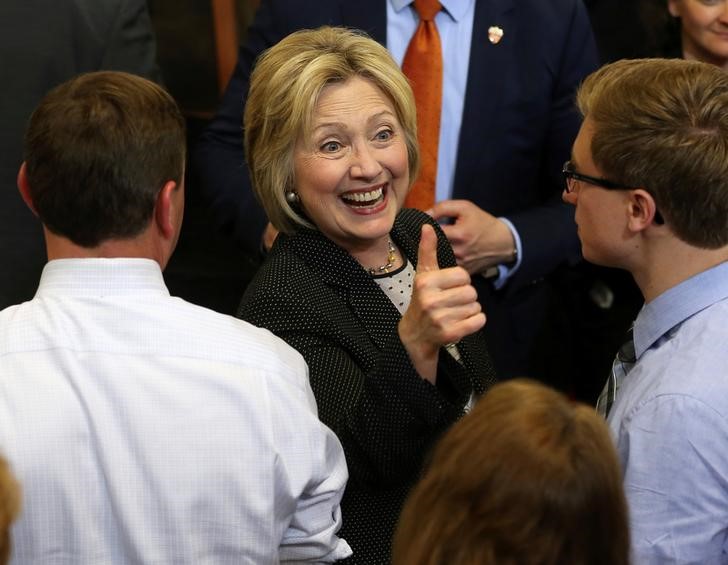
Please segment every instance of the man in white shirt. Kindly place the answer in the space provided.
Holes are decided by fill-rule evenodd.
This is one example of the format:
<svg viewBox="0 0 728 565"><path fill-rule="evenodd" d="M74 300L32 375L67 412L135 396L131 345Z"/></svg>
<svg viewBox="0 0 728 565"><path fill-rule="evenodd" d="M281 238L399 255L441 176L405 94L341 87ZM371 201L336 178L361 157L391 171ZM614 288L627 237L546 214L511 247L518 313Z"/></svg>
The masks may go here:
<svg viewBox="0 0 728 565"><path fill-rule="evenodd" d="M341 445L333 433L319 422L303 357L269 332L169 296L161 274L175 246L183 216L185 139L183 119L170 95L147 80L117 71L85 74L50 91L32 115L25 141L25 159L17 180L23 198L43 223L49 260L34 299L0 312L0 444L23 488L23 513L13 529L14 559L16 563L222 563L333 562L351 554L348 544L336 536L341 523L339 504L348 475Z"/></svg>

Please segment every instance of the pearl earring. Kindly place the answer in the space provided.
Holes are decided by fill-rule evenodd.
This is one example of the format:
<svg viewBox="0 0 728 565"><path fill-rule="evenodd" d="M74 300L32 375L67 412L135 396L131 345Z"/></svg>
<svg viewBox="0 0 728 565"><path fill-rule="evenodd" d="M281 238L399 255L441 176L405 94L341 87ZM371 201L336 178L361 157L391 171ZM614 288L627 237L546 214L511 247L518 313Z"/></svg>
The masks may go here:
<svg viewBox="0 0 728 565"><path fill-rule="evenodd" d="M300 203L300 199L298 193L294 191L287 191L285 197L289 205L294 206L299 204Z"/></svg>

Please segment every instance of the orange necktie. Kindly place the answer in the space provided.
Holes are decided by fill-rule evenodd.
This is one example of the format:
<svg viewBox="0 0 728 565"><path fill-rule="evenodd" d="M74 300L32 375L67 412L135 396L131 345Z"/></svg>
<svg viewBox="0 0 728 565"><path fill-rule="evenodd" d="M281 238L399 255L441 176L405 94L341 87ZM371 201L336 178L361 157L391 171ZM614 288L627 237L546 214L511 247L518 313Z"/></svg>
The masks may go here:
<svg viewBox="0 0 728 565"><path fill-rule="evenodd" d="M434 20L435 15L443 8L438 0L414 0L414 6L419 15L420 21L407 49L401 69L409 79L413 90L416 104L421 165L419 175L405 201L405 206L426 210L432 207L435 201L435 190L440 124L443 68L441 42Z"/></svg>

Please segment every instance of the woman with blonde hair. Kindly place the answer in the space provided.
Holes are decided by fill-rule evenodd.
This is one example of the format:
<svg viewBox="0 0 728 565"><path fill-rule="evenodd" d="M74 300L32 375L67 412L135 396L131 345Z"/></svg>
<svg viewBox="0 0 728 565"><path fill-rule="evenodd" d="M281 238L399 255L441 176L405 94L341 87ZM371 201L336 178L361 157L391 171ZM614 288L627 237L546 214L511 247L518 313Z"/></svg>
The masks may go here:
<svg viewBox="0 0 728 565"><path fill-rule="evenodd" d="M617 456L606 423L590 406L570 401L561 394L533 381L518 379L494 386L472 412L451 428L438 445L425 476L413 491L404 508L394 544L394 565L626 565L629 561L628 517Z"/></svg>
<svg viewBox="0 0 728 565"><path fill-rule="evenodd" d="M293 33L262 55L254 69L245 115L245 149L254 189L273 226L280 232L267 259L245 292L238 316L277 334L300 352L307 362L321 420L335 431L344 446L350 477L342 503L343 525L339 533L354 549L353 561L369 565L389 562L391 539L404 499L418 476L424 456L435 440L473 404L495 379L480 327L486 322L467 272L456 265L452 249L436 223L424 213L401 207L419 168L414 99L406 78L384 47L360 32L327 27Z"/></svg>

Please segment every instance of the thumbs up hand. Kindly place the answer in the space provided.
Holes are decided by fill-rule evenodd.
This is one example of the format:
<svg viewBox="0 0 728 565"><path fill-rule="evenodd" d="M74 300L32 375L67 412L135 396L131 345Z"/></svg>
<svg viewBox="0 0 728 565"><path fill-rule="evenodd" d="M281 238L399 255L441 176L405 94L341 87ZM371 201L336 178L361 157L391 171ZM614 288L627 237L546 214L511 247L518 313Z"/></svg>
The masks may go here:
<svg viewBox="0 0 728 565"><path fill-rule="evenodd" d="M421 231L421 236L418 249L417 273L422 273L439 270L439 265L437 257L437 237L433 227L428 224L423 224Z"/></svg>
<svg viewBox="0 0 728 565"><path fill-rule="evenodd" d="M441 346L458 341L480 329L485 323L485 316L477 299L477 293L470 283L470 277L467 271L461 267L455 267L440 269L437 260L437 237L433 227L425 223L422 228L418 252L418 261L410 304L399 323L398 330L400 338L420 376L435 384L439 351Z"/></svg>

